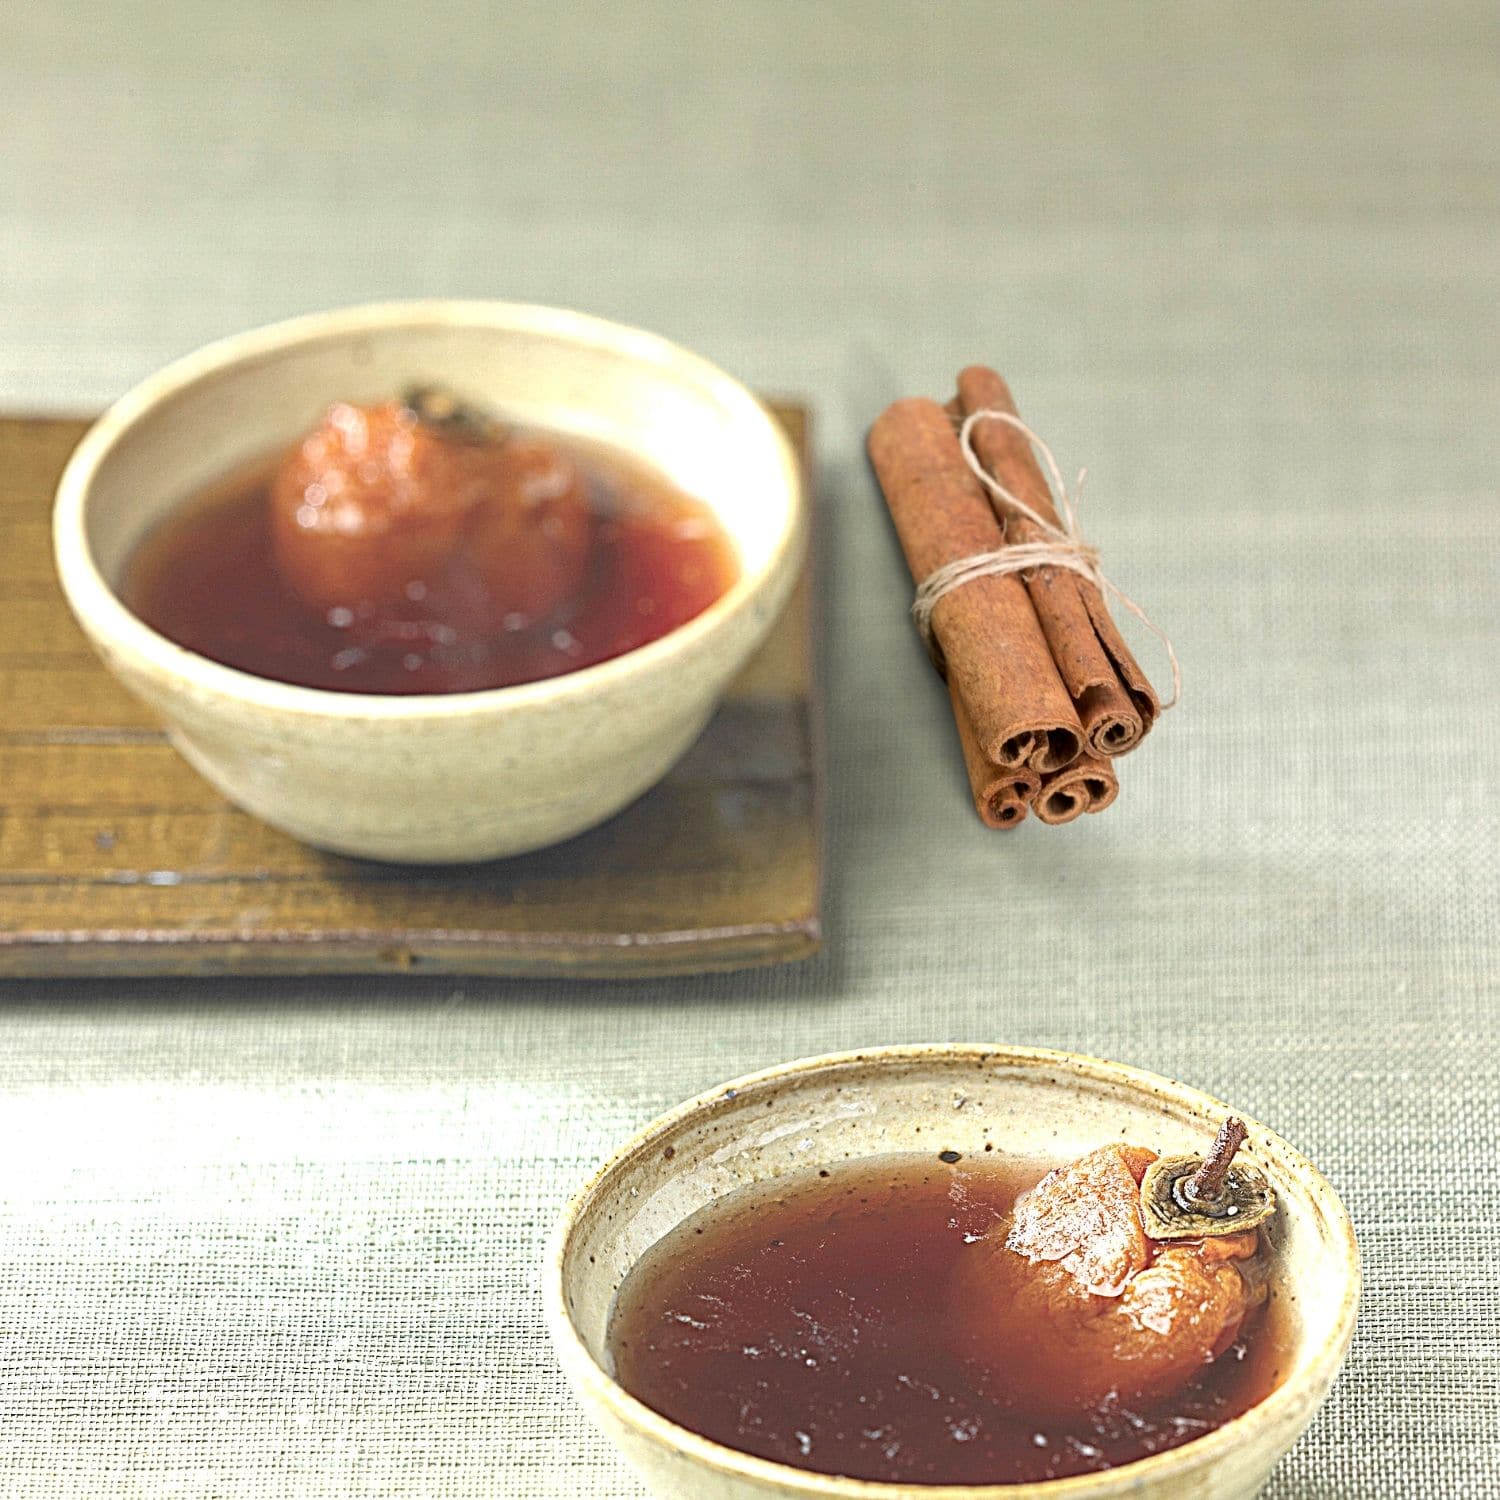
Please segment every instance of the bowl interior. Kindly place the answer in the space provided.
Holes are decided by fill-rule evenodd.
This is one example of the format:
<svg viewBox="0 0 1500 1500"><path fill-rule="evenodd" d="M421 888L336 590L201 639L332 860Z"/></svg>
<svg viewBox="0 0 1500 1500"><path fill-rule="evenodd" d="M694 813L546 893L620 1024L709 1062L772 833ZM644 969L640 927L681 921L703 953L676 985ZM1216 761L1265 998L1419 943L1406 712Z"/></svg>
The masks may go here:
<svg viewBox="0 0 1500 1500"><path fill-rule="evenodd" d="M747 1081L666 1116L617 1156L581 1195L563 1229L555 1288L576 1336L595 1363L607 1371L606 1332L614 1294L631 1268L662 1235L718 1197L750 1183L882 1153L947 1151L1061 1161L1113 1140L1124 1140L1168 1153L1204 1148L1226 1111L1217 1101L1150 1074L1062 1054L985 1051L977 1049L895 1050L867 1057L817 1060ZM1269 1229L1276 1266L1269 1314L1279 1347L1287 1352L1279 1386L1299 1381L1326 1384L1348 1344L1358 1279L1352 1236L1344 1210L1324 1180L1286 1144L1254 1123L1245 1155L1274 1178L1281 1206Z"/></svg>
<svg viewBox="0 0 1500 1500"><path fill-rule="evenodd" d="M102 423L101 453L90 482L83 522L87 549L108 587L118 589L126 562L145 532L183 499L226 474L292 443L315 423L333 400L369 401L388 398L415 383L441 384L522 424L552 427L614 445L645 459L712 508L738 550L745 583L768 567L793 526L797 484L789 475L789 451L773 420L743 388L702 360L658 338L580 315L500 303L461 303L360 309L313 317L232 339L179 362L132 393Z"/></svg>

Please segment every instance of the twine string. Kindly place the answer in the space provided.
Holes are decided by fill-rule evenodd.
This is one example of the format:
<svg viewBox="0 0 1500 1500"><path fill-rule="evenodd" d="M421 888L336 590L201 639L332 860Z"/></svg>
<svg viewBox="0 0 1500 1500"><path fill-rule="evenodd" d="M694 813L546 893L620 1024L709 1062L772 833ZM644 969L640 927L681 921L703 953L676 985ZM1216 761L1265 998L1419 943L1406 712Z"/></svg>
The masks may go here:
<svg viewBox="0 0 1500 1500"><path fill-rule="evenodd" d="M1103 573L1098 551L1082 537L1076 512L1087 470L1080 471L1071 496L1049 445L1015 414L997 409L983 409L966 416L959 429L959 440L965 463L1004 511L1024 518L1041 533L1042 540L1028 541L954 560L933 571L918 586L910 612L929 651L937 654L931 623L934 606L949 592L977 579L1029 572L1040 567L1059 567L1080 575L1126 608L1163 644L1170 666L1173 688L1171 697L1160 704L1163 710L1174 706L1181 697L1181 672L1172 640L1147 612ZM1061 524L1049 521L987 471L975 452L971 433L980 420L997 420L1007 423L1027 438L1044 461ZM1002 514L1002 535L1007 526Z"/></svg>

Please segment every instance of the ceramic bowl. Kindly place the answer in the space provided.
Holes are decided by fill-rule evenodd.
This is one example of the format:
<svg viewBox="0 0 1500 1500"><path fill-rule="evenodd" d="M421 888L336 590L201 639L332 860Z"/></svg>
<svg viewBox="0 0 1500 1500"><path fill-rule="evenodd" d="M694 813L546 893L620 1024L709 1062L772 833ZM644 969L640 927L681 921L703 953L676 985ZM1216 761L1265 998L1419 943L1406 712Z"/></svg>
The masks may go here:
<svg viewBox="0 0 1500 1500"><path fill-rule="evenodd" d="M804 497L798 463L778 424L745 388L707 362L655 336L571 312L496 302L441 301L370 306L301 318L216 343L168 367L123 397L86 435L61 478L54 514L54 545L62 585L76 617L111 671L163 718L178 749L204 776L242 808L307 842L340 852L396 861L466 861L517 853L561 840L607 818L655 783L699 734L721 693L773 624L798 573L804 548ZM482 692L403 697L332 693L281 684L228 668L172 644L129 611L116 593L132 548L168 511L219 477L296 441L335 399L378 400L416 383L440 383L518 422L561 429L615 445L648 461L712 508L738 552L742 576L708 611L657 641L603 664L537 683Z"/></svg>
<svg viewBox="0 0 1500 1500"><path fill-rule="evenodd" d="M914 1487L823 1476L753 1457L694 1435L635 1400L609 1375L604 1336L613 1298L628 1270L668 1231L715 1199L749 1184L881 1153L985 1150L1058 1161L1121 1138L1169 1153L1204 1149L1229 1108L1204 1094L1149 1073L1072 1054L1018 1048L934 1045L883 1049L797 1061L729 1083L683 1105L644 1128L573 1199L553 1237L543 1278L547 1322L561 1365L581 1405L657 1495L678 1500L747 1500L772 1496L830 1500L1117 1500L1237 1500L1256 1494L1276 1461L1306 1428L1344 1361L1353 1331L1360 1285L1357 1251L1348 1217L1329 1183L1285 1142L1252 1120L1246 1155L1274 1178L1281 1206L1274 1220L1273 1315L1287 1352L1284 1380L1264 1401L1199 1440L1108 1472L1023 1485Z"/></svg>

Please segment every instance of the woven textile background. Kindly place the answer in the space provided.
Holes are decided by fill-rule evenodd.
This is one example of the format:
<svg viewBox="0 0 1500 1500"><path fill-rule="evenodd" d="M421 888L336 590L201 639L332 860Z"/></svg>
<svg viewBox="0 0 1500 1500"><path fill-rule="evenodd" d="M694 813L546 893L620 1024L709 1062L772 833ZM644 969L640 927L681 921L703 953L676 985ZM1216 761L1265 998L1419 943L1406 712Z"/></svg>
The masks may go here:
<svg viewBox="0 0 1500 1500"><path fill-rule="evenodd" d="M724 1077L801 1053L898 1040L961 1038L1073 1047L1166 1071L1235 1101L1304 1148L1347 1196L1368 1261L1365 1311L1350 1367L1314 1430L1277 1471L1272 1497L1500 1496L1500 1015L1500 466L1500 11L1492 4L779 4L485 5L19 1L0 15L0 401L12 409L93 409L164 360L216 335L319 306L407 294L494 295L578 306L673 335L762 387L812 403L826 566L822 602L828 696L828 945L815 962L776 971L635 986L371 982L11 985L0 997L0 1496L621 1498L641 1493L577 1415L538 1325L537 1256L559 1204L602 1154L658 1110ZM1123 768L1117 807L1071 828L987 835L970 811L944 698L904 617L908 586L859 447L864 423L894 394L945 391L961 363L995 362L1067 467L1091 466L1083 514L1114 575L1172 630L1187 675L1185 703Z"/></svg>

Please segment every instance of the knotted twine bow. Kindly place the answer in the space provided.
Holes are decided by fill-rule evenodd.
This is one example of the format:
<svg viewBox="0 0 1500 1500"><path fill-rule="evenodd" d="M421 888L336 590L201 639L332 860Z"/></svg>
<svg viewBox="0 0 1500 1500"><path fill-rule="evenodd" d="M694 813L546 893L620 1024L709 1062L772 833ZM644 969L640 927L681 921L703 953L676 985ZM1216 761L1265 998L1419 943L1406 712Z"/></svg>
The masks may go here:
<svg viewBox="0 0 1500 1500"><path fill-rule="evenodd" d="M1147 612L1102 573L1098 550L1083 539L1075 513L1087 469L1080 470L1073 495L1069 497L1058 465L1048 445L1014 413L996 409L983 409L970 414L959 427L959 441L965 462L984 487L1007 510L1027 519L1045 539L1020 543L954 560L931 572L918 587L911 608L912 617L930 652L934 651L931 618L936 603L949 592L979 578L1021 573L1040 567L1059 567L1076 573L1119 602L1162 642L1170 663L1173 687L1171 698L1160 703L1163 711L1175 705L1181 696L1181 672L1170 636L1151 619ZM973 447L972 428L982 419L1006 422L1025 436L1045 461L1062 524L1054 524L1024 502L984 468Z"/></svg>

